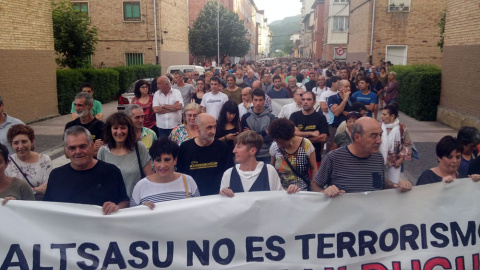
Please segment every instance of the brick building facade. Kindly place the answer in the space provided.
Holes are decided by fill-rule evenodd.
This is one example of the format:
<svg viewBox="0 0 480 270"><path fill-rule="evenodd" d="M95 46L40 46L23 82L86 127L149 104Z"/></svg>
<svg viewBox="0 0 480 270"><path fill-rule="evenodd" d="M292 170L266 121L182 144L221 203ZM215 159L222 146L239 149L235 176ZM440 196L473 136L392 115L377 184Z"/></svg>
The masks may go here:
<svg viewBox="0 0 480 270"><path fill-rule="evenodd" d="M0 81L3 85L0 94L4 99L5 112L25 122L30 122L58 114L56 83L56 68L53 35L52 16L52 7L50 1L36 0L25 1L3 0L0 5Z"/></svg>
<svg viewBox="0 0 480 270"><path fill-rule="evenodd" d="M456 128L463 126L475 126L480 130L480 90L478 86L474 84L473 78L477 78L480 71L480 16L478 16L480 10L479 1L461 0L447 0L446 26L444 36L445 38L444 43L442 73L442 87L440 105L438 108L437 120Z"/></svg>
<svg viewBox="0 0 480 270"><path fill-rule="evenodd" d="M325 0L316 0L312 6L314 18L313 27L313 43L312 47L313 49L312 58L317 59L322 59L323 51L323 44L324 26L323 28L324 22L325 12L324 8Z"/></svg>
<svg viewBox="0 0 480 270"><path fill-rule="evenodd" d="M95 53L92 57L92 65L97 68L103 64L108 67L115 66L123 66L137 64L155 64L158 55L158 62L162 67L163 74L169 65L188 64L188 21L187 0L182 0L173 2L162 0L139 0L127 1L105 0L92 0L86 1L72 0L73 5L82 6L82 10L87 10L91 22L98 30L98 42ZM154 19L156 13L156 26Z"/></svg>
<svg viewBox="0 0 480 270"><path fill-rule="evenodd" d="M428 63L440 66L442 62L442 54L437 44L440 38L438 23L441 17L441 12L446 8L446 0L394 0L378 1L350 0L350 28L349 32L347 61L351 62L360 60L365 64L371 56L373 64L377 65L379 60L390 61L395 64L407 64ZM373 50L371 47L373 10L375 9L373 37Z"/></svg>
<svg viewBox="0 0 480 270"><path fill-rule="evenodd" d="M345 61L347 53L347 47L349 28L349 0L324 0L324 13L323 36L323 42L322 59L328 61L336 60L339 61Z"/></svg>

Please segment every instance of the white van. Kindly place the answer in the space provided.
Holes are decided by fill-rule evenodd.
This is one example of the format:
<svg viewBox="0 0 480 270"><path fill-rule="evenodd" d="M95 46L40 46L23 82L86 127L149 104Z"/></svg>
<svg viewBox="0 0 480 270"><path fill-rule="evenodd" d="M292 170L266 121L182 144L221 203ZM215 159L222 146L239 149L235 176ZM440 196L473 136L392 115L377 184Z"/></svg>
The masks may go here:
<svg viewBox="0 0 480 270"><path fill-rule="evenodd" d="M198 71L199 75L203 75L205 72L205 71L204 67L200 66L192 65L173 65L169 67L168 68L166 73L174 74L174 73L178 71L182 71L183 73L190 72Z"/></svg>

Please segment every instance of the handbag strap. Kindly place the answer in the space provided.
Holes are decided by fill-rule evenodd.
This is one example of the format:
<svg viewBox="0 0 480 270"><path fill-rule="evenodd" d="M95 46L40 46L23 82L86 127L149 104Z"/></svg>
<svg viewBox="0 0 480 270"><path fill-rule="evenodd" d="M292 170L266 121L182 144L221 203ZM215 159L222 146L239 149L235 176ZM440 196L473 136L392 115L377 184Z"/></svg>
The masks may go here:
<svg viewBox="0 0 480 270"><path fill-rule="evenodd" d="M307 189L309 189L310 185L310 181L308 181L305 177L298 173L298 172L292 165L284 153L284 150L280 148L281 150L282 156L283 158L286 162L292 171L297 177L301 178L301 180L305 182L307 186Z"/></svg>
<svg viewBox="0 0 480 270"><path fill-rule="evenodd" d="M186 194L186 198L189 198L189 194L188 187L186 179L185 174L182 174L182 178Z"/></svg>
<svg viewBox="0 0 480 270"><path fill-rule="evenodd" d="M135 149L138 163L141 176L142 179L145 178L145 174L141 165L141 161L139 151L137 145L139 143L135 143Z"/></svg>
<svg viewBox="0 0 480 270"><path fill-rule="evenodd" d="M21 169L11 156L9 156L9 159L13 162L20 172L24 177L25 179L32 188L36 187L29 181L29 180L27 176Z"/></svg>

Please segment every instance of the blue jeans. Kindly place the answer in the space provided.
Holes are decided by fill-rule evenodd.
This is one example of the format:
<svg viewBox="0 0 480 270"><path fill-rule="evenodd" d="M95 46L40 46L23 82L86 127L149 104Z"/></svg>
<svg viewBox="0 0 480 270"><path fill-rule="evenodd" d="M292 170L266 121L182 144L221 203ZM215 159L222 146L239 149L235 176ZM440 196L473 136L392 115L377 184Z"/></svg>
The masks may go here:
<svg viewBox="0 0 480 270"><path fill-rule="evenodd" d="M159 138L164 137L168 137L170 134L172 130L173 129L166 129L158 128L157 126L156 130L157 129L156 131L158 139Z"/></svg>

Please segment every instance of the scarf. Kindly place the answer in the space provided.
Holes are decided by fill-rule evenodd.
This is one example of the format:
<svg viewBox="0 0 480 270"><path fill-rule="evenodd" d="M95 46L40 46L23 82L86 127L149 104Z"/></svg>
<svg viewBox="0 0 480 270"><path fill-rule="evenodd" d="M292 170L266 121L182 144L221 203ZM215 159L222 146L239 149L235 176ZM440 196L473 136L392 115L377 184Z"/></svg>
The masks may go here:
<svg viewBox="0 0 480 270"><path fill-rule="evenodd" d="M394 153L395 149L395 145L399 145L401 141L401 137L400 130L399 121L400 120L396 119L393 123L389 124L382 123L382 142L380 147L380 151L384 159L385 165L387 162L387 157L389 153ZM390 133L387 133L387 129L391 129Z"/></svg>

